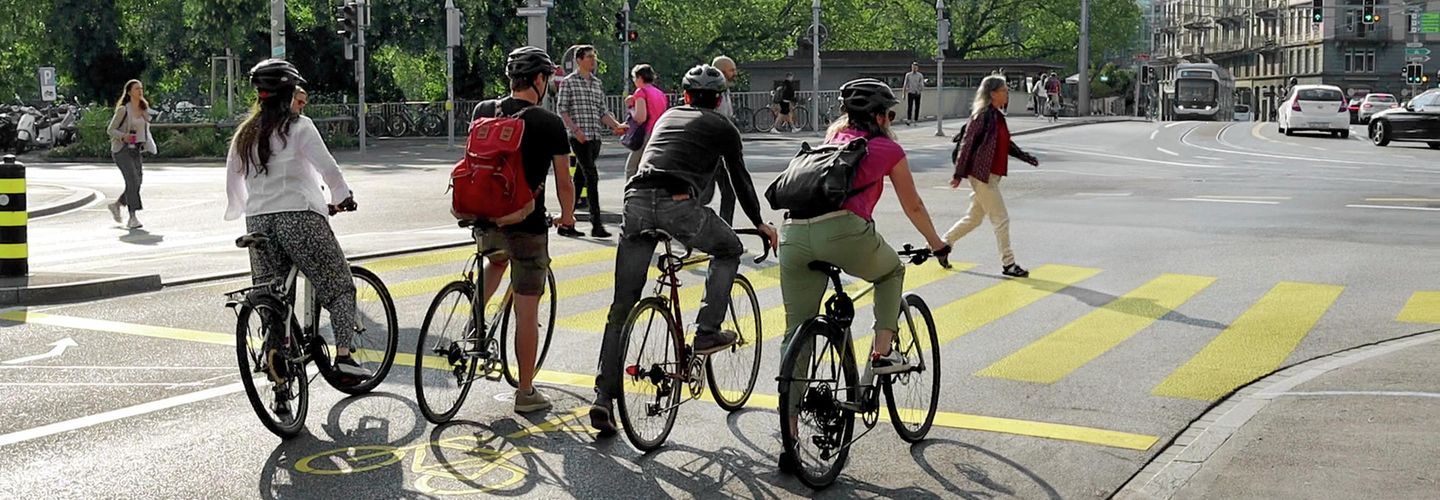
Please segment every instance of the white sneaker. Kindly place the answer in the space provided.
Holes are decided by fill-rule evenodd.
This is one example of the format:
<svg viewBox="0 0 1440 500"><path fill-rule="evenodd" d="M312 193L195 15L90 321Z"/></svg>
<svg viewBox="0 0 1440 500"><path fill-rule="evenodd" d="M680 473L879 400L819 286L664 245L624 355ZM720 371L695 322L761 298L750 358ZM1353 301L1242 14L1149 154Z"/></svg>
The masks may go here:
<svg viewBox="0 0 1440 500"><path fill-rule="evenodd" d="M873 357L871 363L873 373L880 375L893 374L909 370L911 368L899 353L892 350L888 355Z"/></svg>
<svg viewBox="0 0 1440 500"><path fill-rule="evenodd" d="M120 210L119 202L117 199L116 201L106 205L106 207L109 211L112 216L113 220L118 224L123 222Z"/></svg>
<svg viewBox="0 0 1440 500"><path fill-rule="evenodd" d="M126 228L131 229L138 229L143 227L143 225L138 219L138 218L132 215L126 225Z"/></svg>

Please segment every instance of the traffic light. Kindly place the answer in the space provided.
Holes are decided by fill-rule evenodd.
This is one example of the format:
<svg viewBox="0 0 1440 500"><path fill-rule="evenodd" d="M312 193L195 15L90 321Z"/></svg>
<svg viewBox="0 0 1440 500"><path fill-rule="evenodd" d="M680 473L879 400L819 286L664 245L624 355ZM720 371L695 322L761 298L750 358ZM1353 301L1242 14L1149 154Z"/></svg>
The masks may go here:
<svg viewBox="0 0 1440 500"><path fill-rule="evenodd" d="M615 15L614 34L617 41L625 41L626 37L626 26L625 13L622 11L617 11Z"/></svg>
<svg viewBox="0 0 1440 500"><path fill-rule="evenodd" d="M1155 68L1151 66L1143 66L1141 73L1141 83L1144 85L1149 85L1154 81L1155 77Z"/></svg>
<svg viewBox="0 0 1440 500"><path fill-rule="evenodd" d="M629 30L627 36L627 40L630 42L636 42L638 39L638 31L634 30Z"/></svg>
<svg viewBox="0 0 1440 500"><path fill-rule="evenodd" d="M1323 0L1312 0L1312 23L1323 23Z"/></svg>
<svg viewBox="0 0 1440 500"><path fill-rule="evenodd" d="M1406 68L1405 75L1407 84L1420 84L1424 83L1426 77L1424 74L1423 66L1418 63L1409 63Z"/></svg>
<svg viewBox="0 0 1440 500"><path fill-rule="evenodd" d="M1374 24L1377 20L1375 8L1375 0L1363 0L1362 15L1362 23L1367 25Z"/></svg>
<svg viewBox="0 0 1440 500"><path fill-rule="evenodd" d="M357 3L353 2L348 2L343 5L336 7L336 20L340 27L337 31L348 43L358 43L359 31L358 20L359 8Z"/></svg>

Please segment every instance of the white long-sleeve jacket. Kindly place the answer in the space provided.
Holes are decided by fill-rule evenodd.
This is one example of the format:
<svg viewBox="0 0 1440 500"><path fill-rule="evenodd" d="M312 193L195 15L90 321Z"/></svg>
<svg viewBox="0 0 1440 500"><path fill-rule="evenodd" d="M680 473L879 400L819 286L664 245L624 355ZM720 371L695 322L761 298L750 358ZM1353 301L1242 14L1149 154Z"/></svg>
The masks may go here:
<svg viewBox="0 0 1440 500"><path fill-rule="evenodd" d="M290 127L287 144L276 136L270 136L272 155L268 162L268 172L262 175L257 171L259 164L255 161L248 175L233 141L226 160L228 205L224 219L233 220L242 216L297 211L312 211L328 217L328 208L321 189L321 182L328 186L331 194L330 204L337 204L351 196L351 191L339 169L338 164L327 148L318 130L310 118L301 115ZM256 151L252 150L244 153L255 157Z"/></svg>

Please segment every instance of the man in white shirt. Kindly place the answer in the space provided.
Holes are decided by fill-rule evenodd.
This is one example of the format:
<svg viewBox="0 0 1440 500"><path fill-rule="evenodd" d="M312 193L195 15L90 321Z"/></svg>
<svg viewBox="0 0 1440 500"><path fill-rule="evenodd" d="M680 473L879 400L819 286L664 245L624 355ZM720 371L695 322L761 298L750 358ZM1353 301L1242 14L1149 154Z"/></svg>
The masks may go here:
<svg viewBox="0 0 1440 500"><path fill-rule="evenodd" d="M918 62L912 62L910 72L905 75L904 79L903 88L907 96L907 112L906 119L907 125L911 125L920 119L920 111L921 95L923 91L924 79L923 75L919 70Z"/></svg>

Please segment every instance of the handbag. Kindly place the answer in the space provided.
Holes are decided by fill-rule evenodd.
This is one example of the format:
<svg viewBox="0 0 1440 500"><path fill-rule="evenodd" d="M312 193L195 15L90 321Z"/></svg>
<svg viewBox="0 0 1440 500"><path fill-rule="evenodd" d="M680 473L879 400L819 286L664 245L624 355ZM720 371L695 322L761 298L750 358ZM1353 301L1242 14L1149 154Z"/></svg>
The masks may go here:
<svg viewBox="0 0 1440 500"><path fill-rule="evenodd" d="M621 136L620 141L623 146L632 151L640 151L644 145L647 135L645 128L634 119L633 115L626 118L626 123L628 130Z"/></svg>

